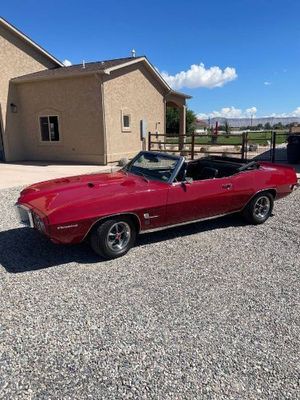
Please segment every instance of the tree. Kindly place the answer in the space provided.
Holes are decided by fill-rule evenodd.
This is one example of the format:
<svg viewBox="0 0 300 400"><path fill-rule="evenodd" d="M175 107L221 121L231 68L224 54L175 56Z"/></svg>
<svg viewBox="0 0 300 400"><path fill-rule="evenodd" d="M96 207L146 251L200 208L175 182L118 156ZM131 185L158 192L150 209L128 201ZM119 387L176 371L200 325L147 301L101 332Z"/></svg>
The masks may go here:
<svg viewBox="0 0 300 400"><path fill-rule="evenodd" d="M281 122L279 122L274 125L273 126L274 129L283 129L283 126Z"/></svg>
<svg viewBox="0 0 300 400"><path fill-rule="evenodd" d="M171 134L175 136L178 136L179 132L180 118L179 113L179 108L167 107L166 114L166 133L170 135ZM192 110L188 109L186 111L186 134L190 134L195 130L196 124L195 125L196 119L196 115Z"/></svg>
<svg viewBox="0 0 300 400"><path fill-rule="evenodd" d="M192 134L194 131L196 127L196 114L191 109L187 109L186 112L186 133L188 134Z"/></svg>
<svg viewBox="0 0 300 400"><path fill-rule="evenodd" d="M264 129L267 130L271 130L271 125L268 121L266 124L265 122Z"/></svg>
<svg viewBox="0 0 300 400"><path fill-rule="evenodd" d="M231 129L227 119L225 121L224 128L226 136L229 137L230 135Z"/></svg>
<svg viewBox="0 0 300 400"><path fill-rule="evenodd" d="M179 132L179 109L177 108L171 107L167 107L166 112L166 133L173 136L178 136Z"/></svg>

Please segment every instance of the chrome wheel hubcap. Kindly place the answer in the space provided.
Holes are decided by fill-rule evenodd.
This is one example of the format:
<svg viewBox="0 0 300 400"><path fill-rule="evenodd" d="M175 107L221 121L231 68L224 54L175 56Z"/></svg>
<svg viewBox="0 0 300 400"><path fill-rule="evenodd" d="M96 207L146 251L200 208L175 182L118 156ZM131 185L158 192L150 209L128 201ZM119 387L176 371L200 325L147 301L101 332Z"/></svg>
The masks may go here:
<svg viewBox="0 0 300 400"><path fill-rule="evenodd" d="M115 252L119 252L123 250L128 245L131 236L130 227L126 222L118 222L113 225L112 226L109 231L107 237L107 244L110 249Z"/></svg>
<svg viewBox="0 0 300 400"><path fill-rule="evenodd" d="M270 204L270 199L266 196L261 196L263 197L259 197L255 203L254 208L254 214L257 218L262 219L264 219L268 214L270 210L271 202Z"/></svg>

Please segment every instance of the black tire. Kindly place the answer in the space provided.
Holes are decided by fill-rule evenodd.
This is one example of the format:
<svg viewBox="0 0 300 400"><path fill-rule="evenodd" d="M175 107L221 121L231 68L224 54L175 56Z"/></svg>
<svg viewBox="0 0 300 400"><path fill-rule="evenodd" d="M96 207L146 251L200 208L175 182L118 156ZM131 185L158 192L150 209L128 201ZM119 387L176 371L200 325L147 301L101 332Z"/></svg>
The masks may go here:
<svg viewBox="0 0 300 400"><path fill-rule="evenodd" d="M254 197L247 205L244 209L242 213L243 217L245 218L248 223L256 225L264 223L270 216L272 212L274 203L274 199L271 193L267 192L261 192Z"/></svg>
<svg viewBox="0 0 300 400"><path fill-rule="evenodd" d="M90 244L93 250L104 259L114 259L122 256L126 254L130 249L134 245L137 233L135 225L132 220L128 217L124 216L125 217L121 217L109 219L98 225L92 232L90 236ZM117 237L118 231L122 232L122 226L124 229L124 234L120 236L119 243ZM123 239L122 245L118 246Z"/></svg>

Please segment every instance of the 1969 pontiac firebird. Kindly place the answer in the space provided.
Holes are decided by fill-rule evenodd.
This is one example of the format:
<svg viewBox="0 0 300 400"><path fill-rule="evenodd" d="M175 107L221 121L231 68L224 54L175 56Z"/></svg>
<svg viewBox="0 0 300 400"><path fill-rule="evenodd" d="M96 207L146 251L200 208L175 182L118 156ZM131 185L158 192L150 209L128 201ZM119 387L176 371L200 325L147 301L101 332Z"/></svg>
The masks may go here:
<svg viewBox="0 0 300 400"><path fill-rule="evenodd" d="M187 162L184 157L171 155L164 153L142 151L123 168L117 172L85 175L52 180L31 185L22 191L16 205L21 221L49 237L53 242L63 244L78 243L88 239L94 251L104 258L111 259L124 255L134 244L137 234L239 212L249 223L260 224L266 221L272 212L274 200L279 199L291 193L298 185L295 170L291 167L256 161L247 162L231 158L209 157Z"/></svg>

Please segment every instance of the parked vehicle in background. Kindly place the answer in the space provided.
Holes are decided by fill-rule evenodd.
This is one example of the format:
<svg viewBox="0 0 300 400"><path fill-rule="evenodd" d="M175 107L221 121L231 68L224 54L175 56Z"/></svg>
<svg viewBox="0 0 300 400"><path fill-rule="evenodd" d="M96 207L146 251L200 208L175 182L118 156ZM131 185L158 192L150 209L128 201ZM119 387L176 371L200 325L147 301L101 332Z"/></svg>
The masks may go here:
<svg viewBox="0 0 300 400"><path fill-rule="evenodd" d="M293 134L288 137L287 152L287 161L291 164L295 164L300 162L300 134Z"/></svg>
<svg viewBox="0 0 300 400"><path fill-rule="evenodd" d="M250 224L263 224L269 217L272 211L274 201L288 195L298 186L296 173L292 167L257 161L245 162L233 158L209 157L187 162L184 157L171 155L164 153L142 151L119 171L111 173L85 175L47 181L31 185L22 191L16 205L22 222L36 229L56 243L77 243L88 240L95 252L107 259L123 256L134 244L137 234L240 212Z"/></svg>

